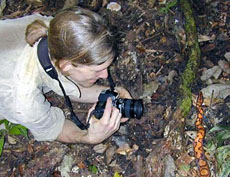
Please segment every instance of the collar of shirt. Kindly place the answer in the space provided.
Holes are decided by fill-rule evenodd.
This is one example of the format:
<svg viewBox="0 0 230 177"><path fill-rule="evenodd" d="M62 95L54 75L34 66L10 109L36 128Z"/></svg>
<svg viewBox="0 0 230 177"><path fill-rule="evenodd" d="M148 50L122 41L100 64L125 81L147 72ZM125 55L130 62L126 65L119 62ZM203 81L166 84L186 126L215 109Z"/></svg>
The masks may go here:
<svg viewBox="0 0 230 177"><path fill-rule="evenodd" d="M47 92L51 90L58 94L63 96L62 90L61 89L57 80L53 79L45 72L40 63L37 55L36 54L36 59L40 74L41 75L44 86L43 88L44 92ZM76 83L75 83L67 78L57 70L58 76L58 77L64 88L67 95L71 96L80 97L80 91ZM37 54L37 49L38 41L34 46Z"/></svg>

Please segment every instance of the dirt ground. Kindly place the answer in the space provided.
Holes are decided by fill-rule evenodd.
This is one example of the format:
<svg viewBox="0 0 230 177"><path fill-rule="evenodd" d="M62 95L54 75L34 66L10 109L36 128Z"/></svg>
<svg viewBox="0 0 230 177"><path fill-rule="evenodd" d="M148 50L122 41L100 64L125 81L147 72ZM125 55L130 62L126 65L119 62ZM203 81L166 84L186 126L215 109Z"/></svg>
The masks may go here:
<svg viewBox="0 0 230 177"><path fill-rule="evenodd" d="M175 149L170 149L170 143L166 142L167 128L179 97L179 86L181 82L181 76L186 66L187 59L182 53L186 49L185 42L184 19L179 2L171 7L169 2L176 1L153 0L143 1L145 0L113 1L121 6L121 10L115 11L107 9L110 0L96 1L96 4L91 1L79 1L79 5L96 11L107 19L115 36L118 48L118 56L110 68L111 73L116 85L121 85L129 90L134 99L144 99L144 114L140 120L132 119L126 123L111 137L99 145L67 144L56 142L39 142L35 141L29 131L29 140L22 136L13 136L17 143L13 144L6 139L2 156L0 158L0 176L34 176L38 177L49 176L60 177L58 176L72 177L85 176L122 177L198 176L198 169L194 155L193 148L194 134L196 134L196 129L194 124L196 112L195 106L192 106L184 131L185 141L183 151L177 154ZM225 85L226 94L214 102L203 106L205 113L204 122L207 134L204 144L206 151L210 150L207 143L216 136L215 132L207 133L216 125L230 126L230 113L229 109L230 103L229 95L230 89L229 75L230 51L230 25L229 20L230 2L226 0L191 0L199 38L199 43L202 57L195 82L191 86L193 97L197 96L199 91L211 84L220 84ZM44 15L52 15L65 5L72 6L61 0L57 1L51 0L39 4L40 1L30 0L25 1L21 0L16 1L6 0L6 7L3 12L3 19L10 18L16 18L38 12ZM205 155L209 164L212 176L218 176L218 160L216 154L210 154ZM51 91L47 97L54 106L61 107L68 116L68 110L63 103L63 99ZM74 110L79 117L85 117L91 105L74 103ZM203 79L205 71L218 65L222 70L218 76L212 75L207 79ZM221 145L230 145L230 138L225 138ZM108 81L99 81L99 83L108 85Z"/></svg>

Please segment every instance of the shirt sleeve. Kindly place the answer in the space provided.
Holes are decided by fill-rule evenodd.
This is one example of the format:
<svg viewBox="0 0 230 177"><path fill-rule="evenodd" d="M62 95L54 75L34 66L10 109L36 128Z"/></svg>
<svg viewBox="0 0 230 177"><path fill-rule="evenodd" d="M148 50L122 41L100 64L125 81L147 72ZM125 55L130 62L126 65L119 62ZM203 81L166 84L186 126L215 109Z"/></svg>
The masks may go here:
<svg viewBox="0 0 230 177"><path fill-rule="evenodd" d="M43 21L48 27L49 23L49 21L53 18L51 17L42 16L38 14L32 14L34 15L30 15L20 18L12 19L0 20L0 55L2 59L7 60L10 54L11 58L18 58L22 51L26 45L27 44L25 40L25 33L27 25L31 24L33 21L38 20L38 19Z"/></svg>
<svg viewBox="0 0 230 177"><path fill-rule="evenodd" d="M15 105L15 115L13 116L15 120L13 121L24 126L28 128L31 132L36 140L41 141L52 141L56 139L61 132L64 124L65 117L64 113L60 108L54 107L51 106L39 89L35 90L31 94L27 92L22 93L18 93L16 98Z"/></svg>

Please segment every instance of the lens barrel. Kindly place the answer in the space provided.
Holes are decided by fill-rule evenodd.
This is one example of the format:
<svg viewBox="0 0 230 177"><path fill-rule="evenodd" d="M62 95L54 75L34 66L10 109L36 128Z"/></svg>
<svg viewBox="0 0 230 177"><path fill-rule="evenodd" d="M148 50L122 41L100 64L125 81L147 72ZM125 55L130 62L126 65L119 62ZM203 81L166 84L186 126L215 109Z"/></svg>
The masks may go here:
<svg viewBox="0 0 230 177"><path fill-rule="evenodd" d="M123 99L124 106L122 108L121 112L123 117L132 118L140 119L143 114L143 100L141 99Z"/></svg>

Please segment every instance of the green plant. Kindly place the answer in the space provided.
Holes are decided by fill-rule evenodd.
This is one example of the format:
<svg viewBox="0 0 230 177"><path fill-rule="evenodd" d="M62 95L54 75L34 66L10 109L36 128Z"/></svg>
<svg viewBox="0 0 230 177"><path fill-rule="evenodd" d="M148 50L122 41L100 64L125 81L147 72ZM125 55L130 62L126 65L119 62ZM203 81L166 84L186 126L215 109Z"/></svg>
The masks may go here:
<svg viewBox="0 0 230 177"><path fill-rule="evenodd" d="M213 127L209 132L209 133L212 137L212 138L209 142L207 147L207 151L211 153L214 153L215 156L217 161L217 171L218 169L217 177L225 177L230 175L230 146L229 144L227 145L223 143L228 139L230 139L230 127L228 126L215 126L217 127ZM215 133L215 137L211 135Z"/></svg>
<svg viewBox="0 0 230 177"><path fill-rule="evenodd" d="M174 7L177 3L177 0L174 0L167 2L165 7L163 7L158 11L161 13L167 14L169 12L170 8Z"/></svg>
<svg viewBox="0 0 230 177"><path fill-rule="evenodd" d="M222 146L218 148L217 149L217 154L216 152L217 156L215 157L217 157L218 171L218 176L221 177L225 177L230 175L230 162L229 164L230 160L230 145L224 145L226 146Z"/></svg>
<svg viewBox="0 0 230 177"><path fill-rule="evenodd" d="M5 129L1 129L0 132L0 157L2 153L4 147L5 137L7 134L12 135L22 135L26 137L27 139L28 137L28 132L27 128L26 128L23 126L18 124L14 124L4 119L5 120L0 120L0 125L4 124L5 125Z"/></svg>
<svg viewBox="0 0 230 177"><path fill-rule="evenodd" d="M98 173L98 169L95 165L91 165L90 164L89 169L93 174L97 174Z"/></svg>

